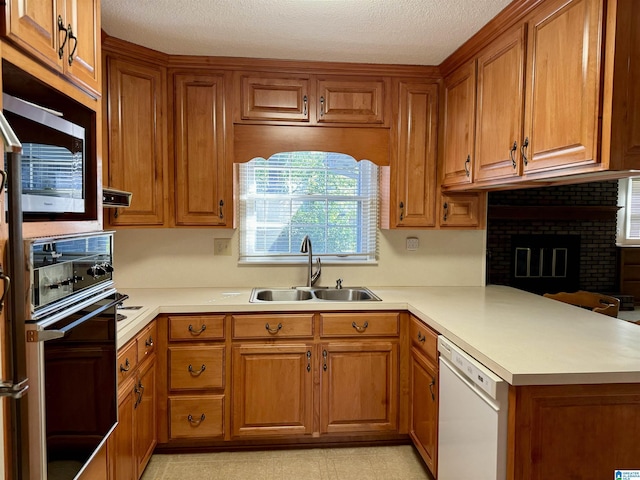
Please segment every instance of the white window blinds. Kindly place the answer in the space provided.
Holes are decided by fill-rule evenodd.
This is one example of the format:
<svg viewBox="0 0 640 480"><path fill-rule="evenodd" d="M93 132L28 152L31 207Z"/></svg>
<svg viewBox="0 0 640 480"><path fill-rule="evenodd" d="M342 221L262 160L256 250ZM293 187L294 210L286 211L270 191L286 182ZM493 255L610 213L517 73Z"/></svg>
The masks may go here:
<svg viewBox="0 0 640 480"><path fill-rule="evenodd" d="M308 234L312 241L314 257L319 256L326 260L341 260L366 262L375 261L377 248L378 191L378 167L367 160L356 162L352 157L340 153L318 152L283 152L271 156L268 160L257 158L238 166L239 200L240 262L295 262L304 260L299 252L303 237Z"/></svg>
<svg viewBox="0 0 640 480"><path fill-rule="evenodd" d="M630 178L630 182L627 201L627 233L626 237L629 239L640 240L640 177Z"/></svg>

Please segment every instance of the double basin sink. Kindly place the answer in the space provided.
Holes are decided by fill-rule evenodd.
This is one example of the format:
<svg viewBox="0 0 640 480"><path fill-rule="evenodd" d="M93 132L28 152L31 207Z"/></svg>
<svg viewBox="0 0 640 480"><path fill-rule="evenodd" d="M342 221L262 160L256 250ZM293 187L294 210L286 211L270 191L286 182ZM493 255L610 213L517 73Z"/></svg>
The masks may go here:
<svg viewBox="0 0 640 480"><path fill-rule="evenodd" d="M250 298L250 303L265 302L287 302L310 301L336 301L349 302L372 301L380 301L381 299L368 289L363 287L326 288L322 287L314 288L294 288L289 289L281 288L254 288Z"/></svg>

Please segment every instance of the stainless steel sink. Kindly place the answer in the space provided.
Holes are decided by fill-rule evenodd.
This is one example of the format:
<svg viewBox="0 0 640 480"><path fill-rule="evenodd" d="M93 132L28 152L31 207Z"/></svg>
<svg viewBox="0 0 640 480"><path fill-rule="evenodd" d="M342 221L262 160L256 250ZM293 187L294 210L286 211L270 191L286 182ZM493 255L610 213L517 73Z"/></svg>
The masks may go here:
<svg viewBox="0 0 640 480"><path fill-rule="evenodd" d="M368 289L364 287L326 288L319 287L317 288L292 288L288 289L280 288L254 288L250 298L250 303L265 302L272 302L323 301L346 302L377 301L382 300L374 294Z"/></svg>
<svg viewBox="0 0 640 480"><path fill-rule="evenodd" d="M307 290L289 289L254 289L251 297L250 302L261 301L282 301L286 302L311 300L313 297L311 292Z"/></svg>

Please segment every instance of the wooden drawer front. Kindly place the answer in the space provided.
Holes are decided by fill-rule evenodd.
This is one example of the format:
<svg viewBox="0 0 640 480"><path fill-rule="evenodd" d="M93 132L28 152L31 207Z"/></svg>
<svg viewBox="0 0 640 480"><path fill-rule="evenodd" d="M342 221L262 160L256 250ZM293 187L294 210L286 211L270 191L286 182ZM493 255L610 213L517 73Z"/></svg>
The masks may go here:
<svg viewBox="0 0 640 480"><path fill-rule="evenodd" d="M399 313L393 313L350 314L346 313L327 313L320 315L320 336L327 337L364 336L397 336L399 333Z"/></svg>
<svg viewBox="0 0 640 480"><path fill-rule="evenodd" d="M187 438L205 438L222 437L224 433L224 396L220 395L216 396L180 397L169 397L170 439Z"/></svg>
<svg viewBox="0 0 640 480"><path fill-rule="evenodd" d="M169 389L174 390L189 390L218 389L224 387L224 346L206 346L202 347L184 346L171 346L169 350Z"/></svg>
<svg viewBox="0 0 640 480"><path fill-rule="evenodd" d="M309 118L309 80L305 78L286 78L243 76L241 80L242 110L242 120L265 120L298 121L306 122Z"/></svg>
<svg viewBox="0 0 640 480"><path fill-rule="evenodd" d="M410 318L410 337L413 345L422 353L437 364L438 355L437 350L437 333L423 323L418 319L412 316Z"/></svg>
<svg viewBox="0 0 640 480"><path fill-rule="evenodd" d="M155 351L155 347L157 340L157 330L155 321L147 327L137 336L138 354L138 358L141 363L145 358L149 356Z"/></svg>
<svg viewBox="0 0 640 480"><path fill-rule="evenodd" d="M232 317L233 339L268 338L280 338L309 337L313 336L313 314L302 314L300 315L283 315L279 316L269 315L259 315L237 316Z"/></svg>
<svg viewBox="0 0 640 480"><path fill-rule="evenodd" d="M193 341L220 340L224 339L224 315L206 316L194 316L169 316L169 341Z"/></svg>
<svg viewBox="0 0 640 480"><path fill-rule="evenodd" d="M117 358L117 366L118 384L120 384L132 375L137 365L137 345L135 340L133 340L119 350Z"/></svg>

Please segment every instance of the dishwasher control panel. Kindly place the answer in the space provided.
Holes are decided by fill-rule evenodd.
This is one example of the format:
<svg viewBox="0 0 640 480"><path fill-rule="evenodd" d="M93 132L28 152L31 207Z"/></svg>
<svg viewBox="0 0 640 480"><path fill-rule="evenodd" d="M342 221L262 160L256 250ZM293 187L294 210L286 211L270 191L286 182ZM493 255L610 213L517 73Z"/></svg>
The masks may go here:
<svg viewBox="0 0 640 480"><path fill-rule="evenodd" d="M438 350L441 356L445 358L463 375L471 382L493 397L495 397L497 388L496 384L504 381L499 377L478 362L461 349L444 337L439 336L438 341Z"/></svg>

